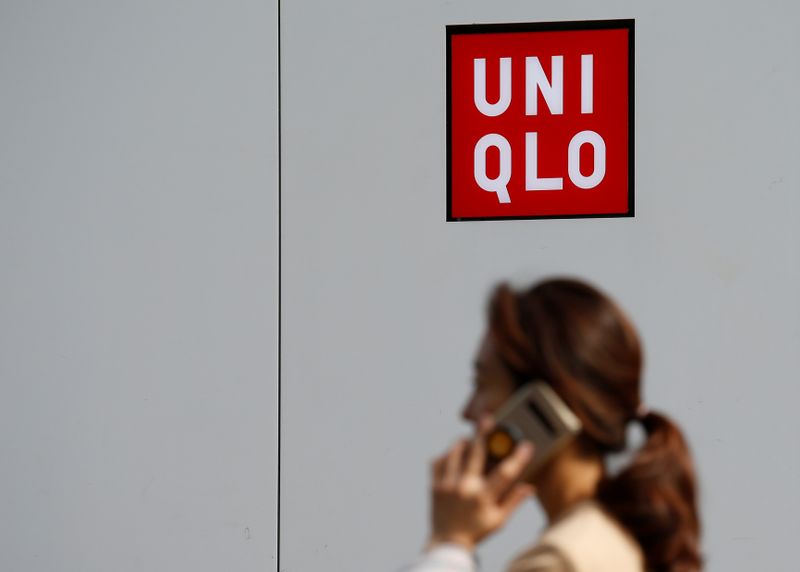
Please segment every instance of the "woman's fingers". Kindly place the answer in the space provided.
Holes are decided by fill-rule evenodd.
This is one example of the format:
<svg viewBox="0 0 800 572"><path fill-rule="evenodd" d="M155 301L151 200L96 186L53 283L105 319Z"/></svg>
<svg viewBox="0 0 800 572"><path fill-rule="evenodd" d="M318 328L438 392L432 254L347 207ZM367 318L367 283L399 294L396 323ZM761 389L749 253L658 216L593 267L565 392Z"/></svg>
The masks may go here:
<svg viewBox="0 0 800 572"><path fill-rule="evenodd" d="M496 466L489 476L487 482L487 487L492 490L496 497L503 498L508 490L520 477L533 456L533 444L528 441L523 441L517 445L512 453Z"/></svg>
<svg viewBox="0 0 800 572"><path fill-rule="evenodd" d="M436 458L435 458L431 464L431 474L434 482L440 482L444 476L445 467L446 461L446 456L441 456Z"/></svg>
<svg viewBox="0 0 800 572"><path fill-rule="evenodd" d="M455 486L460 476L464 452L467 442L464 438L458 440L448 453L445 460L445 468L441 483L446 486Z"/></svg>
<svg viewBox="0 0 800 572"><path fill-rule="evenodd" d="M471 446L467 463L466 473L476 476L482 475L484 467L486 454L486 438L488 433L494 425L494 421L491 415L487 414L480 417L477 434L474 439Z"/></svg>
<svg viewBox="0 0 800 572"><path fill-rule="evenodd" d="M430 465L434 482L446 488L455 488L464 477L480 478L484 483L485 489L502 505L511 502L520 502L511 496L514 486L533 456L533 444L527 441L523 442L516 446L512 454L497 465L484 482L483 475L486 458L486 438L495 425L492 415L484 415L479 421L477 433L473 439L461 438L442 456L438 458ZM529 493L529 485L521 484L521 493L524 499Z"/></svg>

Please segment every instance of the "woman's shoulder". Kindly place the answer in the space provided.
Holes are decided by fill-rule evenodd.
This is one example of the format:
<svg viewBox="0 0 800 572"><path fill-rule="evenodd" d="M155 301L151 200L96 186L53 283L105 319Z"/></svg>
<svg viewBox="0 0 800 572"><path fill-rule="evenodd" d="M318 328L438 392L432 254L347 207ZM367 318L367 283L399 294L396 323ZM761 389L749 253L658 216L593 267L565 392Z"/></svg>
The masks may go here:
<svg viewBox="0 0 800 572"><path fill-rule="evenodd" d="M519 553L508 567L508 572L548 571L591 572L641 572L644 568L644 558L641 548L635 538L611 516L602 507L595 499L588 499L575 506L543 531L536 543ZM547 561L553 561L553 566L548 568L542 566Z"/></svg>
<svg viewBox="0 0 800 572"><path fill-rule="evenodd" d="M507 566L505 572L577 572L574 568L571 562L559 548L549 545L537 543L530 548L525 550L516 556Z"/></svg>

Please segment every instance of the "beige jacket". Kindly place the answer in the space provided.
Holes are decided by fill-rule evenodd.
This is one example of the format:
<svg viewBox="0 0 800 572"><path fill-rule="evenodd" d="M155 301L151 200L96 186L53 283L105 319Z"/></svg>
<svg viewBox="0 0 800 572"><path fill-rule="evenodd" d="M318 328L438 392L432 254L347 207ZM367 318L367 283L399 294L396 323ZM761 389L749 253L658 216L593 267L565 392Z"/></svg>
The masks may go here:
<svg viewBox="0 0 800 572"><path fill-rule="evenodd" d="M644 572L644 555L638 543L632 535L606 512L596 500L588 499L575 505L545 529L535 543L516 554L506 568L506 572Z"/></svg>

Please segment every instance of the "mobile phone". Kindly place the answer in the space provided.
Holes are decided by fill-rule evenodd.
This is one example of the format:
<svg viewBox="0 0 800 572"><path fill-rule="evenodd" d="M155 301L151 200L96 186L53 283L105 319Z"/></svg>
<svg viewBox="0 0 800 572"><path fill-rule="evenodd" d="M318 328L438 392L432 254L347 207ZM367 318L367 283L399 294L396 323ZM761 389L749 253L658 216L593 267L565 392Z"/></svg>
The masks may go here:
<svg viewBox="0 0 800 572"><path fill-rule="evenodd" d="M521 475L520 480L525 481L535 475L538 470L576 435L580 432L582 425L577 417L551 387L543 380L533 380L520 387L495 413L495 425L486 437L487 462L484 472L488 474L495 466L512 453L516 444L524 439L530 440L535 448L532 459Z"/></svg>

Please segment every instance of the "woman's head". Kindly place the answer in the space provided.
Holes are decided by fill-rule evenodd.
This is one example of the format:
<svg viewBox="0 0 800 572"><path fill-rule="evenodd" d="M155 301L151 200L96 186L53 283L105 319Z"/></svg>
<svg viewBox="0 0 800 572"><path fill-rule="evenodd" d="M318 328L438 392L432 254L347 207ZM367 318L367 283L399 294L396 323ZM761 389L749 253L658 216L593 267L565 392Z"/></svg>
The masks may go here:
<svg viewBox="0 0 800 572"><path fill-rule="evenodd" d="M584 282L568 278L555 278L540 282L517 294L505 283L496 287L490 300L487 337L491 339L493 348L506 369L515 389L529 380L538 378L547 381L581 420L586 435L604 452L621 451L626 447L626 425L635 415L641 399L640 386L642 352L637 333L621 309L604 293Z"/></svg>
<svg viewBox="0 0 800 572"><path fill-rule="evenodd" d="M542 281L518 293L505 283L495 286L488 303L488 325L476 361L476 389L461 415L474 423L481 413L494 411L520 386L533 379L542 379L549 383L580 420L583 426L578 449L599 455L625 450L628 423L636 418L641 399L642 348L634 326L619 306L604 293L586 282L562 276ZM649 437L630 466L612 478L604 473L595 494L598 500L637 537L644 550L650 570L667 571L699 570L701 566L698 544L699 531L694 472L688 448L678 428L664 416L651 411L642 421Z"/></svg>

